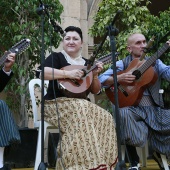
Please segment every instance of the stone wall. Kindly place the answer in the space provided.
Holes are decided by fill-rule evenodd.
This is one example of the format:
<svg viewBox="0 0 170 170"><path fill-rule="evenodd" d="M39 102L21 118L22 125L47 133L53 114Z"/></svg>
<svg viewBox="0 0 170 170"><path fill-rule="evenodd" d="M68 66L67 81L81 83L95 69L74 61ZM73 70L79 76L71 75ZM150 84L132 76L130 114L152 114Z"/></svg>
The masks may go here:
<svg viewBox="0 0 170 170"><path fill-rule="evenodd" d="M88 31L87 14L87 4L86 0L60 0L61 4L63 5L64 9L63 13L61 15L61 26L63 29L63 31L66 27L71 25L76 26L81 28L83 33L83 44L82 55L86 58L88 58ZM61 51L62 47L62 43L56 50L57 51Z"/></svg>

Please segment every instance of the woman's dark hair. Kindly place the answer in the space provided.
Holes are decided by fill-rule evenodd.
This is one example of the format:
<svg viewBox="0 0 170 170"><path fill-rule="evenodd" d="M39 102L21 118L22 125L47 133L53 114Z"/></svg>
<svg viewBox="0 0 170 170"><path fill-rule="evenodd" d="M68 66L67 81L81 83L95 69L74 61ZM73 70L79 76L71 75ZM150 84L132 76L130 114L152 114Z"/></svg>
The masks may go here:
<svg viewBox="0 0 170 170"><path fill-rule="evenodd" d="M72 26L68 26L65 30L65 32L74 31L78 33L82 41L83 41L83 37L81 29L78 27Z"/></svg>

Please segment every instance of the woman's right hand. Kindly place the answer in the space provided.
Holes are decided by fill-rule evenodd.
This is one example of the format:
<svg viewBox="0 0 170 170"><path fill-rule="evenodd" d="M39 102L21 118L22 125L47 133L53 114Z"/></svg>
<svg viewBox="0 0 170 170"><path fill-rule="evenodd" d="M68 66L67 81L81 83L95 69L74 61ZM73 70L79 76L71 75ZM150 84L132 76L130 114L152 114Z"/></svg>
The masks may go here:
<svg viewBox="0 0 170 170"><path fill-rule="evenodd" d="M70 79L76 79L80 80L84 75L84 72L83 71L78 69L76 69L69 71L65 71L66 77Z"/></svg>

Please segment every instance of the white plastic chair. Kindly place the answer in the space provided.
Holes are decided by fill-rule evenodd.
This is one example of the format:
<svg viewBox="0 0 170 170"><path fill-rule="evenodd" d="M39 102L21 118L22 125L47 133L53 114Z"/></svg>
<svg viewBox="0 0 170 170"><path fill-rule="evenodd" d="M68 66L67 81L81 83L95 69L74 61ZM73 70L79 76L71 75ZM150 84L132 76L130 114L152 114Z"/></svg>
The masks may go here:
<svg viewBox="0 0 170 170"><path fill-rule="evenodd" d="M148 146L146 143L145 147L137 147L137 151L139 155L139 159L140 158L142 163L142 167L146 167L147 165L147 160L148 150ZM125 145L121 145L121 148L122 160L126 159L125 158Z"/></svg>
<svg viewBox="0 0 170 170"><path fill-rule="evenodd" d="M140 152L140 156L139 156L141 160L142 164L142 167L147 167L147 160L148 152L147 154L148 150L148 144L146 144L145 147L137 147L138 152ZM166 156L162 154L160 154L164 168L165 170L169 170L169 168ZM125 145L121 145L121 148L122 160L126 159L125 158Z"/></svg>
<svg viewBox="0 0 170 170"><path fill-rule="evenodd" d="M32 79L29 83L29 91L31 99L32 104L33 116L34 124L34 128L37 128L38 130L38 134L37 145L36 154L34 170L37 170L39 165L41 162L41 129L42 131L41 126L41 120L38 119L38 109L36 101L35 91L35 87L39 86L41 90L41 79ZM50 128L52 131L53 134L54 132L54 128L55 130L56 128L55 133L59 133L59 131L56 127L49 123L45 121L44 122L44 141L49 141L45 139L48 137L47 130L48 129ZM46 87L48 87L48 85L49 81L45 80L44 83L44 96L46 93ZM48 131L49 133L49 130ZM48 144L47 145L48 147Z"/></svg>
<svg viewBox="0 0 170 170"><path fill-rule="evenodd" d="M165 170L170 170L168 164L167 159L165 155L161 154L160 157L161 155L162 162ZM159 94L163 94L164 93L164 89L159 89Z"/></svg>

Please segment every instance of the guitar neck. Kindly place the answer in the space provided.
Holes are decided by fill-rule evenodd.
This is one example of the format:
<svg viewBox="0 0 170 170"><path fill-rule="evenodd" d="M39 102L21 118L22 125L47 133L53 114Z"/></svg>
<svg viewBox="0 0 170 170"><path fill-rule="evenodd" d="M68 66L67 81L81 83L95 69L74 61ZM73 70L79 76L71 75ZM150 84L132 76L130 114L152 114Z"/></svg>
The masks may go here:
<svg viewBox="0 0 170 170"><path fill-rule="evenodd" d="M86 73L87 74L97 68L96 63L97 62L99 61L104 63L105 64L110 62L112 58L110 57L112 57L111 54L112 53L108 54L98 59L93 66L92 65L90 69L84 69L84 70Z"/></svg>
<svg viewBox="0 0 170 170"><path fill-rule="evenodd" d="M12 48L8 50L9 51L5 53L0 59L0 66L6 61L8 54L12 53L16 53L14 54L18 55L25 51L29 46L30 44L30 40L28 39L24 39L14 45L13 47L12 45Z"/></svg>
<svg viewBox="0 0 170 170"><path fill-rule="evenodd" d="M149 41L146 47L146 49L150 48L152 46L155 36L152 36L152 37ZM142 61L145 57L146 53L144 49L142 56L141 54L140 61Z"/></svg>
<svg viewBox="0 0 170 170"><path fill-rule="evenodd" d="M160 57L164 52L165 54L165 52L169 47L169 46L166 42L157 52L144 63L138 70L141 70L139 71L143 74L150 66L154 64L155 61L159 58L160 58Z"/></svg>

